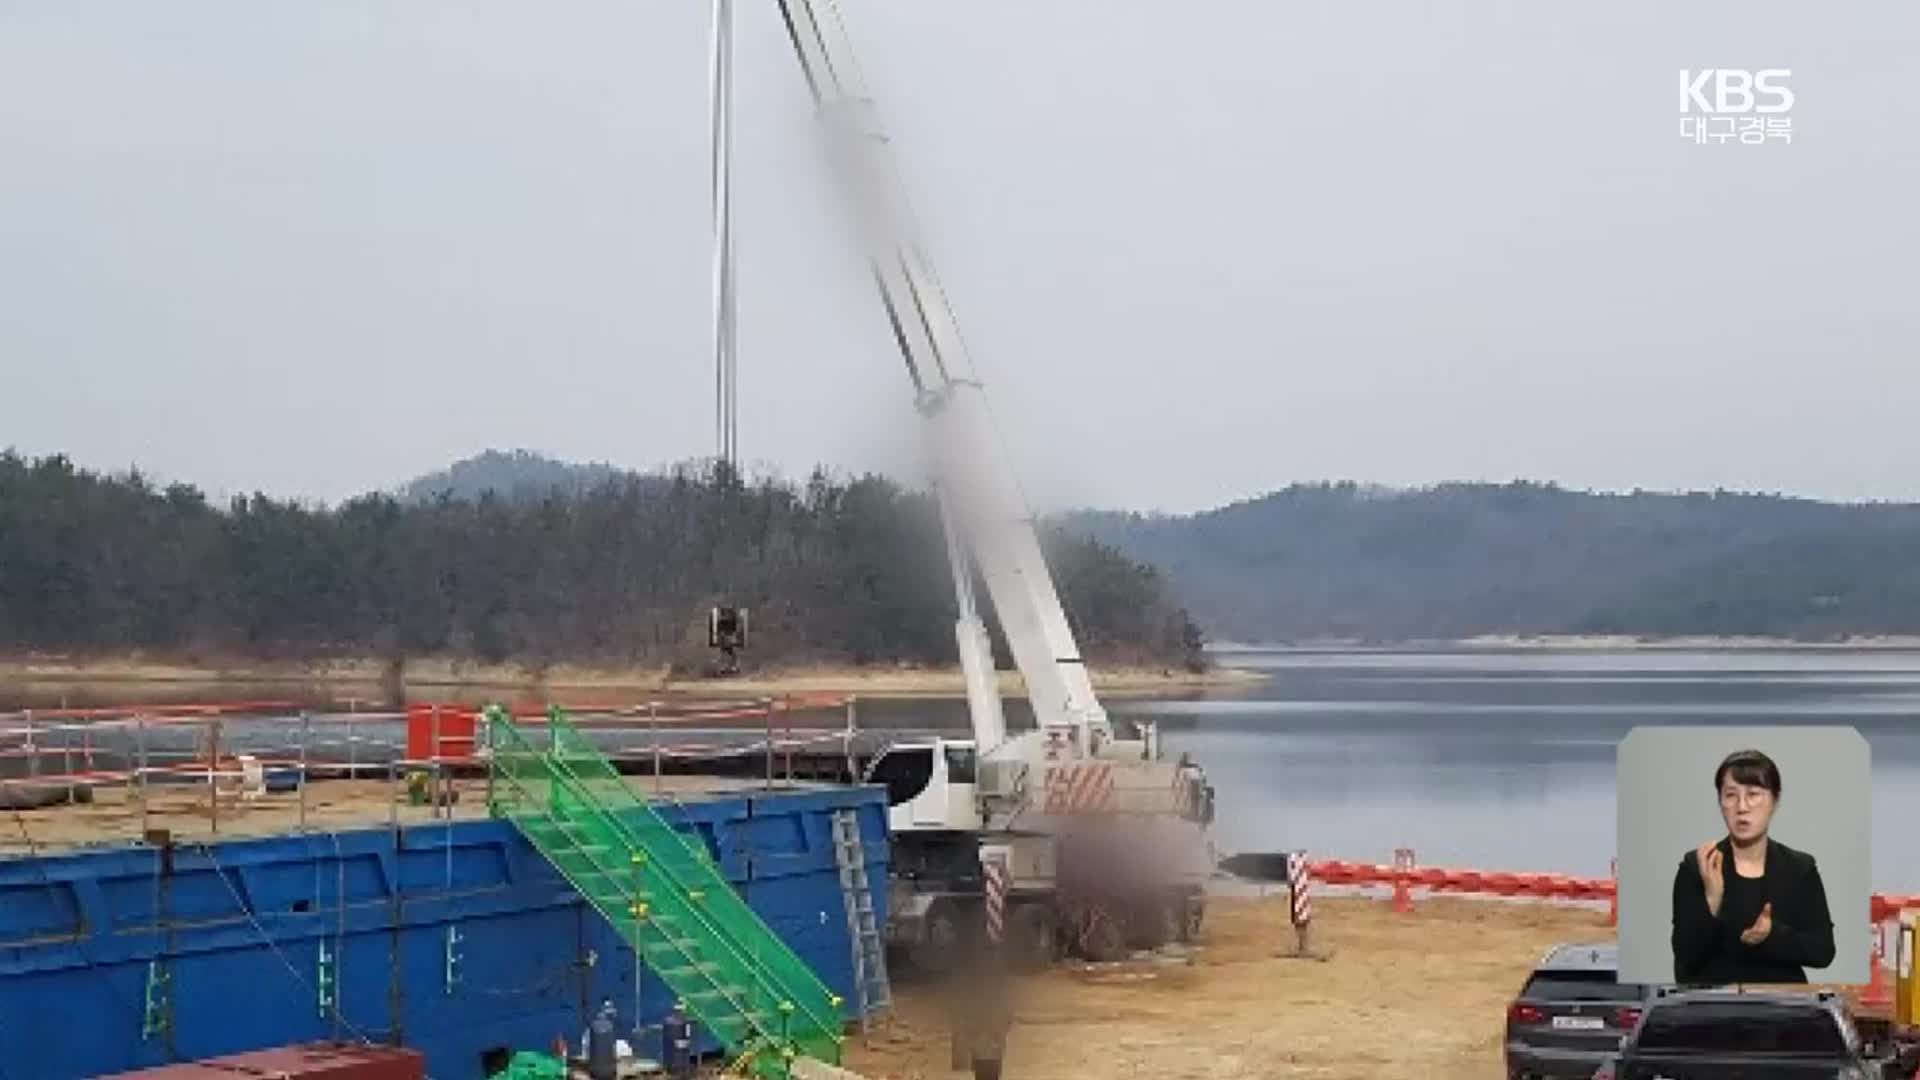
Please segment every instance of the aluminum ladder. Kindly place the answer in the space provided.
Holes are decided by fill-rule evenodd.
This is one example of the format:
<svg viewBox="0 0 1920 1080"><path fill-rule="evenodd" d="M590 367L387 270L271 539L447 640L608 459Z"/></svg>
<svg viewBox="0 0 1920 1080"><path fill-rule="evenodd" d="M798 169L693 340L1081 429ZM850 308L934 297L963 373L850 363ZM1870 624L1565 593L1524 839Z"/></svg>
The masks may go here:
<svg viewBox="0 0 1920 1080"><path fill-rule="evenodd" d="M891 991L885 956L885 943L879 928L867 869L858 811L854 809L837 809L832 814L836 864L842 889L853 964L853 991L862 1030L866 1030L873 1011L892 1008Z"/></svg>

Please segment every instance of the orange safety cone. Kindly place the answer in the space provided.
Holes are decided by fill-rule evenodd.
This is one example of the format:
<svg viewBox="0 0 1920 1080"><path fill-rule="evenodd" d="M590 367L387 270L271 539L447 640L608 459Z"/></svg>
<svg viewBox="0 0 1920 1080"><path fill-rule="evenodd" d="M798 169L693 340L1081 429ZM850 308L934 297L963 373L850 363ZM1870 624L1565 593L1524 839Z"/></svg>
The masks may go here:
<svg viewBox="0 0 1920 1080"><path fill-rule="evenodd" d="M1890 1008L1893 1003L1892 990L1888 982L1886 966L1884 962L1886 937L1886 924L1882 922L1873 926L1873 946L1870 961L1870 981L1860 1000L1861 1006L1869 1008Z"/></svg>
<svg viewBox="0 0 1920 1080"><path fill-rule="evenodd" d="M1406 914L1412 913L1414 907L1408 882L1415 865L1413 848L1396 848L1394 854L1394 891L1392 899L1392 909L1395 913Z"/></svg>
<svg viewBox="0 0 1920 1080"><path fill-rule="evenodd" d="M1610 868L1611 885L1608 892L1609 906L1606 926L1611 927L1617 927L1618 915L1618 889L1617 858L1611 861Z"/></svg>

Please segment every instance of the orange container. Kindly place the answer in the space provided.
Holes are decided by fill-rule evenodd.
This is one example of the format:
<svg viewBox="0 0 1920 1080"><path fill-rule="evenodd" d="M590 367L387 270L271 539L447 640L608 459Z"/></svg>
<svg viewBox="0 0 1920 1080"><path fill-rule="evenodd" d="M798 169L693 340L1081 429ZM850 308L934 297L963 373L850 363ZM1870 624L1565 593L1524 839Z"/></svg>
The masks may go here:
<svg viewBox="0 0 1920 1080"><path fill-rule="evenodd" d="M407 758L412 761L438 760L443 761L467 761L473 758L478 714L473 710L444 705L409 705L407 717Z"/></svg>

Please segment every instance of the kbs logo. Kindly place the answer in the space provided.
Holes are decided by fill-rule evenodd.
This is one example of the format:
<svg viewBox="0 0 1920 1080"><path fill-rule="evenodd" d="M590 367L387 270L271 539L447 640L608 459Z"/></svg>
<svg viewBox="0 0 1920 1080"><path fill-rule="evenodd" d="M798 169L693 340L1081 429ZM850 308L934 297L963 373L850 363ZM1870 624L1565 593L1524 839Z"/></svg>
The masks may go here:
<svg viewBox="0 0 1920 1080"><path fill-rule="evenodd" d="M1792 107L1796 98L1786 83L1792 74L1790 69L1764 69L1756 72L1742 69L1682 69L1679 74L1680 135L1696 143L1739 141L1744 144L1759 145L1771 139L1791 143L1791 118L1785 115Z"/></svg>
<svg viewBox="0 0 1920 1080"><path fill-rule="evenodd" d="M1784 82L1791 76L1791 69L1764 69L1756 73L1738 69L1703 69L1695 73L1682 69L1679 74L1681 113L1743 114L1753 112L1766 114L1783 113L1790 110L1796 98ZM1764 96L1771 103L1761 103Z"/></svg>

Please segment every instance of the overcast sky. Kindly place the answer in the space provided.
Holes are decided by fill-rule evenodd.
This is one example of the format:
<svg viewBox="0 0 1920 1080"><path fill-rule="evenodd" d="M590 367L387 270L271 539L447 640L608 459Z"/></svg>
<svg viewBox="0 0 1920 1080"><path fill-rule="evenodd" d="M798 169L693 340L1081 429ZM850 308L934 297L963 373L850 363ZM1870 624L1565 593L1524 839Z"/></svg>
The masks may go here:
<svg viewBox="0 0 1920 1080"><path fill-rule="evenodd" d="M1349 478L1399 484L1522 476L1604 488L1731 486L1849 498L1920 497L1920 2L1780 0L1359 0L839 0L913 183L938 263L1027 476L1048 502L1193 510L1304 479ZM712 450L702 0L0 0L0 445L234 490L341 499L496 445L644 467ZM740 0L741 443L747 457L799 474L816 462L913 474L909 389L868 286L849 257L811 154L803 89L771 0ZM1679 69L1790 67L1792 145L1696 145L1678 137Z"/></svg>

